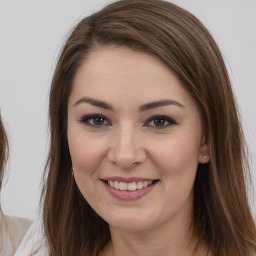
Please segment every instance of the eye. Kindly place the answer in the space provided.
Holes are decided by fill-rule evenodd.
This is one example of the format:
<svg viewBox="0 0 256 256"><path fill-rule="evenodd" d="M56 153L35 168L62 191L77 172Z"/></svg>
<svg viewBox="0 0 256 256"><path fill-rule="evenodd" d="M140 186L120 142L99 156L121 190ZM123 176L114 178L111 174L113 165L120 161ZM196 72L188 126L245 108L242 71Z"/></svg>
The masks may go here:
<svg viewBox="0 0 256 256"><path fill-rule="evenodd" d="M177 124L174 120L166 116L164 116L158 115L160 116L155 116L150 118L148 122L147 121L146 126L148 126L155 127L159 129L164 128L171 125L176 124Z"/></svg>
<svg viewBox="0 0 256 256"><path fill-rule="evenodd" d="M93 115L89 115L84 117L79 121L87 125L95 127L99 127L103 126L110 125L109 121L102 115L96 114L91 114Z"/></svg>

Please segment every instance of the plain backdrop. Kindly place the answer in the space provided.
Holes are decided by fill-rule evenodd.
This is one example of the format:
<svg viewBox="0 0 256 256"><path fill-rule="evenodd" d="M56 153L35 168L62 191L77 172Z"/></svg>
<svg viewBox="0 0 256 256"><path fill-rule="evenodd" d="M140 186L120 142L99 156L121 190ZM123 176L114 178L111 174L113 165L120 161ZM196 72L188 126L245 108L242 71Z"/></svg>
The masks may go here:
<svg viewBox="0 0 256 256"><path fill-rule="evenodd" d="M50 0L46 1L32 0L0 0L0 104L1 112L9 137L11 148L9 163L7 170L8 175L2 193L2 208L6 214L35 219L38 211L41 188L41 180L48 149L48 96L51 79L59 52L68 32L80 19L104 6L109 1L97 0ZM256 188L256 71L256 0L177 0L173 2L190 11L198 17L212 33L218 44L226 61L239 107L243 126L251 154L252 180ZM253 192L249 194L251 203L253 207Z"/></svg>

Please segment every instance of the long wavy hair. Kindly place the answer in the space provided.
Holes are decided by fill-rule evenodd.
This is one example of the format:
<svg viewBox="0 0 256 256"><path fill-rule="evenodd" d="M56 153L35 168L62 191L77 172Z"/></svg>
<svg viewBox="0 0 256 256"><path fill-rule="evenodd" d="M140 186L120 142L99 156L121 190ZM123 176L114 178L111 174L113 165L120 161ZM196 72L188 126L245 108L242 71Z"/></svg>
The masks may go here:
<svg viewBox="0 0 256 256"><path fill-rule="evenodd" d="M256 252L256 230L247 199L246 182L249 172L246 159L244 138L228 74L220 51L213 38L201 22L189 12L169 2L158 0L121 0L113 3L79 22L71 32L65 44L59 57L51 85L49 110L51 135L50 142L50 149L45 172L47 180L43 191L44 205L43 212L45 233L51 256L96 256L111 238L108 224L96 214L80 193L71 173L72 164L67 139L67 104L75 74L89 53L100 47L109 46L125 46L133 50L146 52L156 56L168 65L170 69L178 78L184 87L194 99L198 106L202 116L205 137L209 146L211 161L206 165L199 164L194 186L193 224L194 234L198 246L206 243L213 256L249 256L251 252Z"/></svg>

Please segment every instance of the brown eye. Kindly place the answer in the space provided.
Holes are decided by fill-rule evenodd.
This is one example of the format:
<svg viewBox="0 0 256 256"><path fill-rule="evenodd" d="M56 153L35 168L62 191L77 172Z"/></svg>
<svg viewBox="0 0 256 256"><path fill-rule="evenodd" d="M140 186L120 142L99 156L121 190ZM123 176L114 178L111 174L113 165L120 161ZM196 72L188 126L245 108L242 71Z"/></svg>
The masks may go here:
<svg viewBox="0 0 256 256"><path fill-rule="evenodd" d="M174 124L177 124L174 120L166 116L155 116L151 118L150 119L147 123L146 125L149 126L154 127L159 129L167 127Z"/></svg>
<svg viewBox="0 0 256 256"><path fill-rule="evenodd" d="M167 121L166 120L162 118L163 119L157 118L159 119L154 119L153 121L155 126L165 126Z"/></svg>
<svg viewBox="0 0 256 256"><path fill-rule="evenodd" d="M106 118L104 116L96 114L92 114L94 115L89 115L82 118L80 121L81 122L87 125L94 127L99 127L107 125L111 125L110 124Z"/></svg>
<svg viewBox="0 0 256 256"><path fill-rule="evenodd" d="M92 118L91 120L94 126L95 125L103 125L105 121L104 118L100 117L94 117L96 118Z"/></svg>

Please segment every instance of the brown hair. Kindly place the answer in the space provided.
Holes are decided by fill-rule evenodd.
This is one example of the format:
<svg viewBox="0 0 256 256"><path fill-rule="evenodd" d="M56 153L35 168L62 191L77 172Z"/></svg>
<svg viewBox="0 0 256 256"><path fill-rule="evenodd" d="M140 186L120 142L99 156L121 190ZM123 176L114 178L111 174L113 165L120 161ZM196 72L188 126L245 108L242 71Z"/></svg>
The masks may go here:
<svg viewBox="0 0 256 256"><path fill-rule="evenodd" d="M8 153L8 143L6 134L4 128L3 123L2 125L1 114L0 116L0 192L1 190L3 177L4 175L4 169L7 161ZM1 205L0 203L0 207L1 209Z"/></svg>
<svg viewBox="0 0 256 256"><path fill-rule="evenodd" d="M1 191L3 178L4 176L4 169L6 165L8 154L8 142L6 134L2 121L1 116L1 112L0 115L0 193ZM3 236L6 236L6 229L4 232L4 225L6 224L3 217L3 214L1 206L1 198L0 199L0 254L2 251L2 249L4 245L4 241Z"/></svg>
<svg viewBox="0 0 256 256"><path fill-rule="evenodd" d="M145 51L156 56L166 63L171 71L175 73L184 87L196 101L202 114L205 136L209 146L211 161L206 165L199 165L194 187L194 199L193 220L194 236L199 244L205 243L213 255L228 255L247 256L252 252L256 251L256 228L248 205L245 182L247 168L244 147L244 139L240 124L228 74L221 54L214 40L208 31L197 18L185 10L165 1L157 0L122 0L109 5L100 11L82 20L73 30L64 46L58 61L52 82L50 97L50 123L51 135L50 150L46 170L48 177L44 193L44 225L51 256L70 255L96 256L110 238L109 225L95 213L80 193L71 174L71 161L67 139L67 103L72 87L72 83L75 73L88 54L99 47L110 46L125 46L135 50Z"/></svg>

